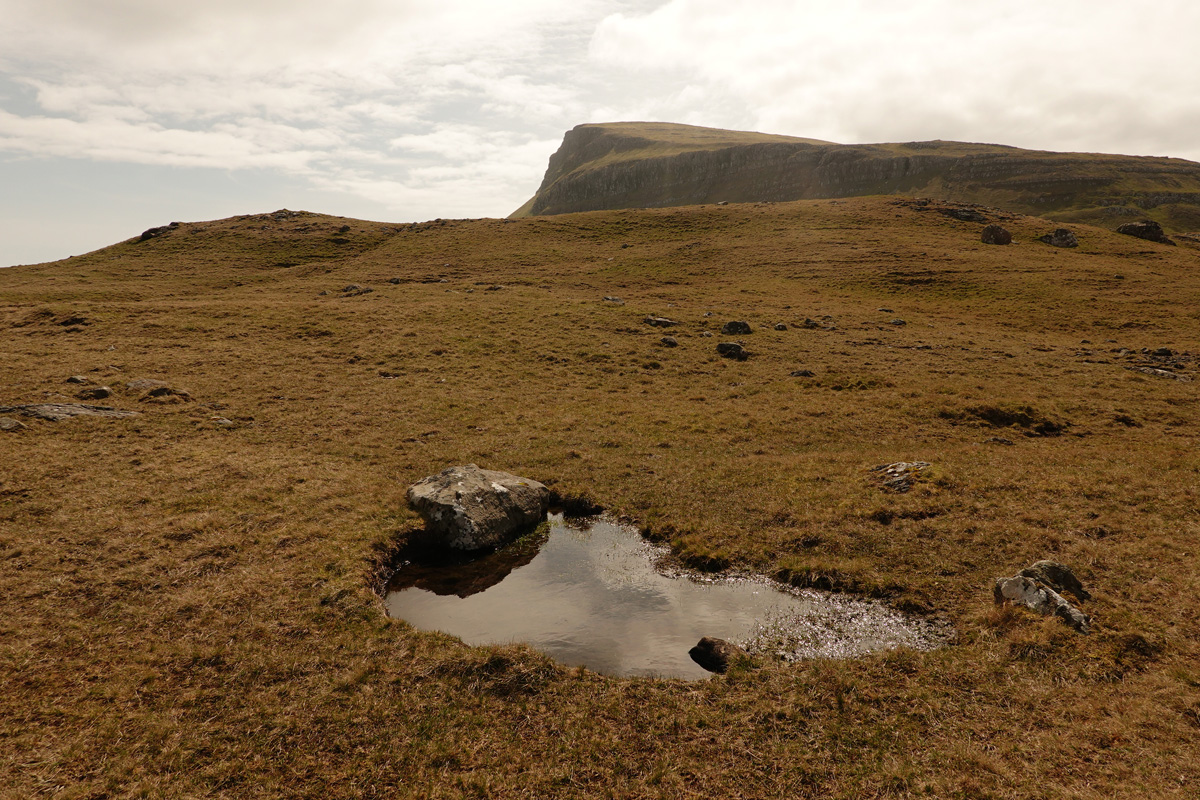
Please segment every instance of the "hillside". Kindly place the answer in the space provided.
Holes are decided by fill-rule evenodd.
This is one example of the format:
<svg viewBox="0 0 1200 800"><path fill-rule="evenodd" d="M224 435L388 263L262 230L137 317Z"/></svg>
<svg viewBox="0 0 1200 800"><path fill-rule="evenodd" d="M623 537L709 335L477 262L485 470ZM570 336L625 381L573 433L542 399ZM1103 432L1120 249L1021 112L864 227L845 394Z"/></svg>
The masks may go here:
<svg viewBox="0 0 1200 800"><path fill-rule="evenodd" d="M680 206L720 202L751 202L900 194L988 205L1069 222L1084 222L1110 228L1140 218L1156 219L1167 231L1200 231L1200 164L1180 159L1034 151L998 145L938 141L891 144L844 145L808 139L719 130L667 123L609 123L581 125L567 132L535 196L514 214L514 218L604 209Z"/></svg>
<svg viewBox="0 0 1200 800"><path fill-rule="evenodd" d="M0 419L0 485L0 795L25 798L743 797L1190 798L1200 786L1200 400L1200 247L1184 238L1173 248L1078 224L1074 250L1037 241L1060 223L1008 212L876 196L390 225L288 211L176 225L62 262L0 270ZM407 485L455 463L516 472L634 523L694 570L755 570L792 585L880 598L896 608L951 624L957 639L946 648L787 664L765 657L704 681L614 678L563 666L520 644L479 648L384 616L380 580L419 522L404 502ZM993 601L993 580L1047 557L1072 566L1090 591L1091 634ZM873 467L900 461L930 463L907 494L886 490ZM85 403L138 415L39 419L29 405ZM744 362L719 356L723 323L748 321ZM985 221L1010 229L1013 245L981 244ZM678 322L668 331L645 324L651 314Z"/></svg>

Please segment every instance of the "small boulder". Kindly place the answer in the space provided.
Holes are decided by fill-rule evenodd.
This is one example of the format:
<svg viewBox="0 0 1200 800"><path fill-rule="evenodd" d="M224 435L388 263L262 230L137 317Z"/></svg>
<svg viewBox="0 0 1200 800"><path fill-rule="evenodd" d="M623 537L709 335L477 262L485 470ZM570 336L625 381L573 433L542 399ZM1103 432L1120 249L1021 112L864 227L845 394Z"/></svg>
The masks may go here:
<svg viewBox="0 0 1200 800"><path fill-rule="evenodd" d="M740 343L723 342L717 344L717 352L723 357L733 359L740 361L746 361L749 355Z"/></svg>
<svg viewBox="0 0 1200 800"><path fill-rule="evenodd" d="M748 322L744 321L731 321L724 324L721 330L722 335L743 335L750 334L752 330Z"/></svg>
<svg viewBox="0 0 1200 800"><path fill-rule="evenodd" d="M788 331L788 326L784 323L779 323L774 326L774 330L779 331Z"/></svg>
<svg viewBox="0 0 1200 800"><path fill-rule="evenodd" d="M89 383L88 377L83 376L75 375L77 376L72 376L66 379L65 383L69 384L78 385L85 385Z"/></svg>
<svg viewBox="0 0 1200 800"><path fill-rule="evenodd" d="M1069 230L1064 228L1059 228L1052 233L1039 237L1039 241L1056 247L1065 248L1073 248L1078 246L1078 240L1075 234Z"/></svg>
<svg viewBox="0 0 1200 800"><path fill-rule="evenodd" d="M668 347L678 347L678 341L674 337L666 336L661 338L660 342L663 346Z"/></svg>
<svg viewBox="0 0 1200 800"><path fill-rule="evenodd" d="M1117 229L1117 233L1136 237L1142 239L1172 246L1176 246L1175 242L1166 236L1160 224L1151 220L1141 220L1143 221L1122 224Z"/></svg>
<svg viewBox="0 0 1200 800"><path fill-rule="evenodd" d="M85 388L76 394L79 400L99 400L108 398L112 395L112 391L110 387L104 386Z"/></svg>
<svg viewBox="0 0 1200 800"><path fill-rule="evenodd" d="M981 241L986 244L997 245L1007 245L1012 243L1012 236L1010 232L1002 226L993 224L983 227Z"/></svg>
<svg viewBox="0 0 1200 800"><path fill-rule="evenodd" d="M744 655L746 651L740 647L722 639L711 637L703 637L694 647L689 650L689 655L693 661L708 671L720 674L727 672L730 662L740 655Z"/></svg>
<svg viewBox="0 0 1200 800"><path fill-rule="evenodd" d="M815 373L811 370L805 369L801 369L790 372L790 377L815 377Z"/></svg>
<svg viewBox="0 0 1200 800"><path fill-rule="evenodd" d="M549 489L541 483L504 472L485 470L473 464L449 468L436 475L427 477L409 487L407 496L410 507L424 518L430 533L436 536L444 546L467 551L498 547L517 537L526 529L538 523L543 517L549 504Z"/></svg>
<svg viewBox="0 0 1200 800"><path fill-rule="evenodd" d="M621 298L613 296L606 296L602 299L606 302L623 305L623 301Z"/></svg>
<svg viewBox="0 0 1200 800"><path fill-rule="evenodd" d="M995 581L993 592L995 604L1013 603L1023 605L1043 615L1055 615L1080 633L1087 634L1090 630L1090 618L1077 609L1051 588L1030 577L1020 575L1008 578L1000 578Z"/></svg>
<svg viewBox="0 0 1200 800"><path fill-rule="evenodd" d="M1069 567L1053 560L1041 560L1022 570L1019 575L1033 579L1059 593L1069 592L1079 599L1085 601L1092 598Z"/></svg>
<svg viewBox="0 0 1200 800"><path fill-rule="evenodd" d="M816 329L820 327L820 324L814 320L810 318L805 318L804 322L802 323L802 327L806 329Z"/></svg>
<svg viewBox="0 0 1200 800"><path fill-rule="evenodd" d="M879 478L883 488L899 493L906 493L911 490L917 479L921 477L922 473L930 468L931 464L927 462L920 461L916 462L896 462L873 467L871 471L880 473Z"/></svg>
<svg viewBox="0 0 1200 800"><path fill-rule="evenodd" d="M0 417L0 431L14 432L26 429L27 426L15 419L8 417Z"/></svg>

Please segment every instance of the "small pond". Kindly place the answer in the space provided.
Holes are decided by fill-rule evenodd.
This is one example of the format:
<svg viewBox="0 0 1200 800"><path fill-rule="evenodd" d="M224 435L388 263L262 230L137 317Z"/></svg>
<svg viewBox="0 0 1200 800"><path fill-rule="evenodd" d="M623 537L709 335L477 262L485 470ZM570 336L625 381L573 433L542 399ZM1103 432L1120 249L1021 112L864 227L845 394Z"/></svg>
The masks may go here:
<svg viewBox="0 0 1200 800"><path fill-rule="evenodd" d="M944 643L947 632L936 624L910 618L875 602L808 590L795 590L761 578L696 576L655 566L668 552L645 541L635 529L604 518L570 519L551 514L546 524L506 547L478 558L446 556L439 562L406 563L395 573L385 599L388 614L422 629L445 631L472 645L524 642L562 663L616 676L652 676L700 679L710 675L690 659L688 651L704 635L735 641L753 652L789 660L814 657L850 657L897 647L930 649Z"/></svg>

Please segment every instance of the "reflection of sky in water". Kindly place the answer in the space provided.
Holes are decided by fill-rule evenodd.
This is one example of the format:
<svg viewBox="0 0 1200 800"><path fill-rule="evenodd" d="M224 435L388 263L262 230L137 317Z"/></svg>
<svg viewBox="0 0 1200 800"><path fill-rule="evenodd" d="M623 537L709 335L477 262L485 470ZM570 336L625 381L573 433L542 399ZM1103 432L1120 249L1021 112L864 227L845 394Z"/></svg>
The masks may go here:
<svg viewBox="0 0 1200 800"><path fill-rule="evenodd" d="M773 634L782 629L806 649L835 634L824 619L829 611L819 608L821 596L811 592L799 597L750 580L703 583L665 576L654 569L649 547L634 530L603 520L586 530L570 527L560 518L551 518L552 532L537 556L493 586L469 597L441 596L414 587L388 593L387 612L419 628L446 631L473 645L524 642L568 665L583 665L598 672L616 675L658 675L699 679L708 675L686 653L703 636L745 641L760 632L760 623L767 623ZM781 637L774 637L772 648L783 646ZM848 607L842 610L842 625L847 612L862 611ZM841 636L861 626L850 624ZM878 649L882 641L867 649Z"/></svg>

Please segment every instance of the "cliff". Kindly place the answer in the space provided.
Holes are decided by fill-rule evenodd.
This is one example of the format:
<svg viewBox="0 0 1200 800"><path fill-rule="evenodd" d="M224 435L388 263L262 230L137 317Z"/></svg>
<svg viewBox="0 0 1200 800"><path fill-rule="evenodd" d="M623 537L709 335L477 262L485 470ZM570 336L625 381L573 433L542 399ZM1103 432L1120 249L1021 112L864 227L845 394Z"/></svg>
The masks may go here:
<svg viewBox="0 0 1200 800"><path fill-rule="evenodd" d="M896 144L845 145L817 140L662 123L583 124L567 132L535 196L511 216L518 217L625 208L678 206L720 202L780 201L890 194L917 195L989 205L1062 220L1114 226L1134 218L1151 218L1173 231L1200 229L1200 164L1173 158L1035 151L999 145L937 141Z"/></svg>

